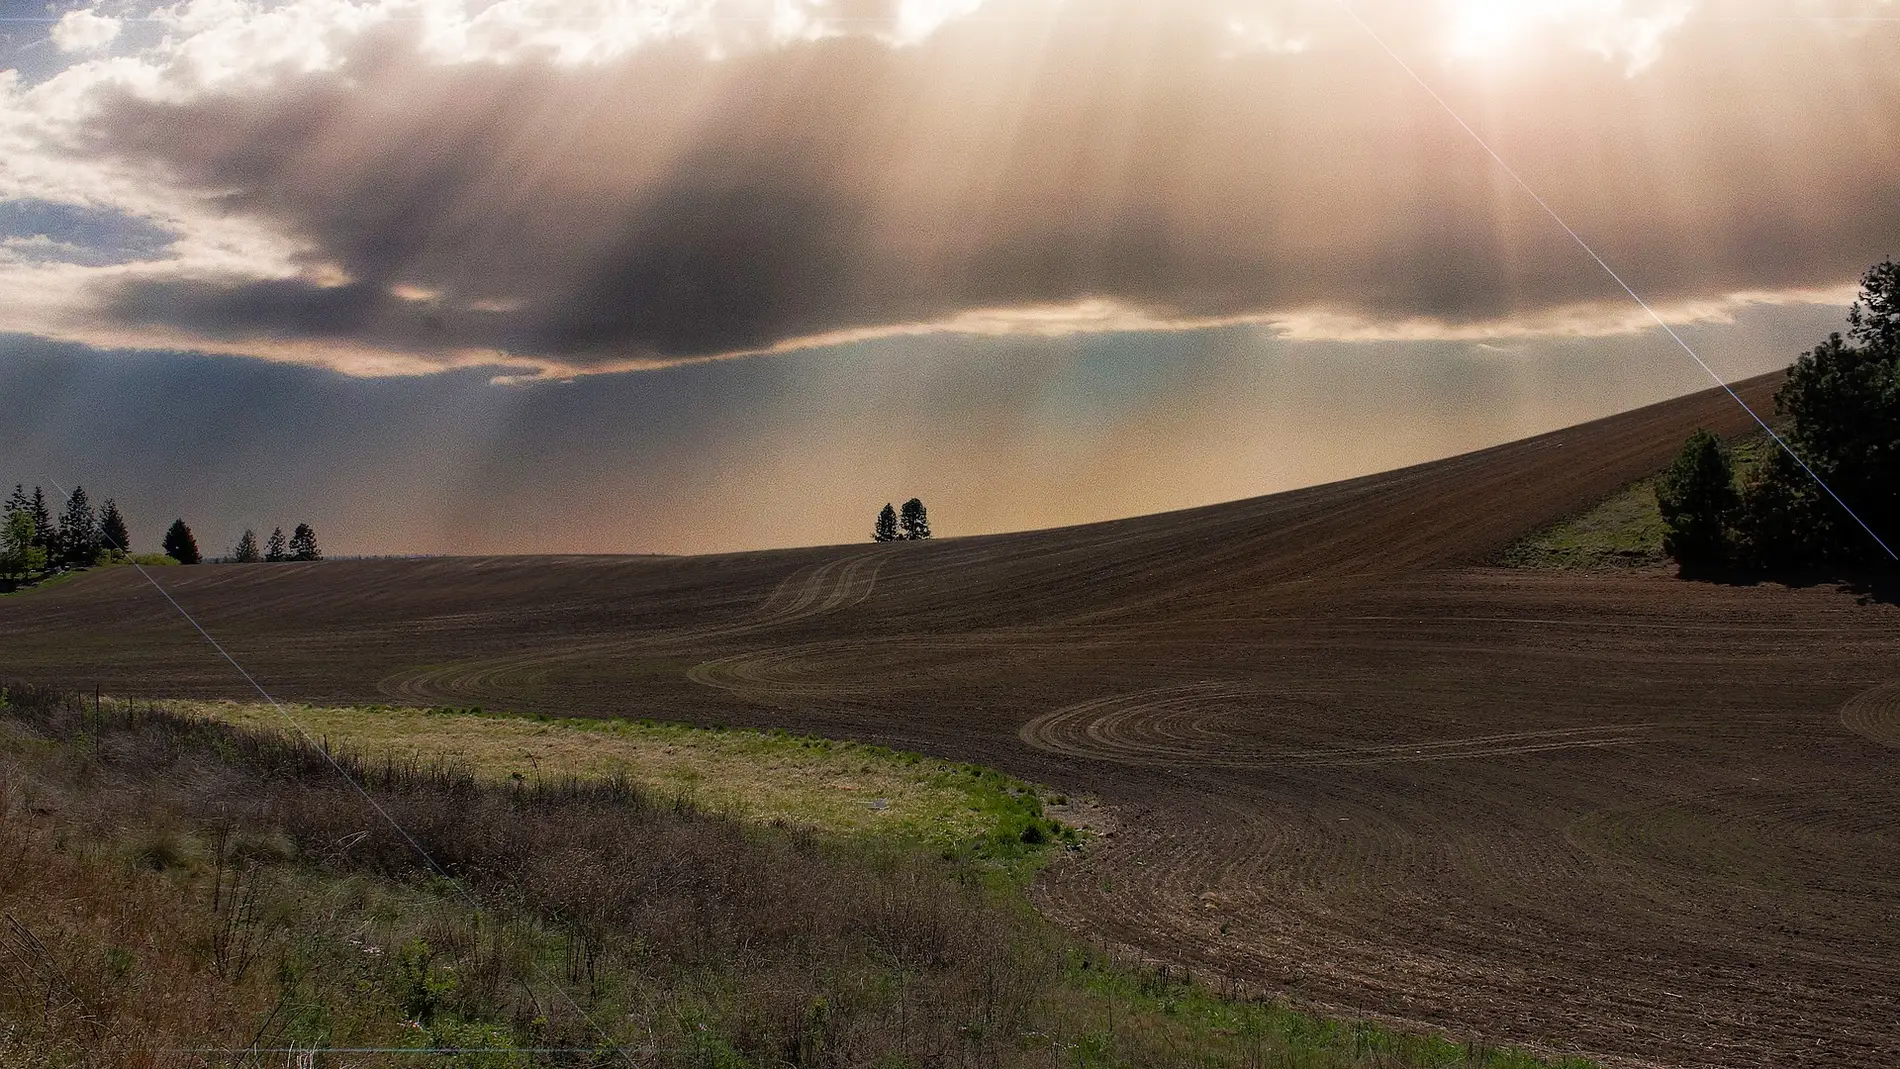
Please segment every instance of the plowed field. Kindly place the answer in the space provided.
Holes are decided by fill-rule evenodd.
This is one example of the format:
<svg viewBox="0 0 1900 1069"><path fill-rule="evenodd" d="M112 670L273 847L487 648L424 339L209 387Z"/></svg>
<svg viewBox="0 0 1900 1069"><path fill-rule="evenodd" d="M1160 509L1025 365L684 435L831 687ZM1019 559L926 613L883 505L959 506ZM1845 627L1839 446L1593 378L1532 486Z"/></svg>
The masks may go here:
<svg viewBox="0 0 1900 1069"><path fill-rule="evenodd" d="M973 538L688 558L486 558L163 569L164 586L278 696L317 702L398 701L794 727L981 761L1105 800L1121 829L1100 848L1050 871L1037 896L1059 922L1164 960L1220 972L1313 1005L1651 1066L1900 1066L1900 609L1835 588L1688 584L1661 573L1515 572L1481 565L1506 543L1659 468L1696 425L1735 433L1747 419L1721 394L1702 394L1510 445L1368 478L1242 502L1069 529ZM131 570L117 569L0 602L0 672L120 693L245 697L247 685ZM1765 406L1772 380L1742 388Z"/></svg>

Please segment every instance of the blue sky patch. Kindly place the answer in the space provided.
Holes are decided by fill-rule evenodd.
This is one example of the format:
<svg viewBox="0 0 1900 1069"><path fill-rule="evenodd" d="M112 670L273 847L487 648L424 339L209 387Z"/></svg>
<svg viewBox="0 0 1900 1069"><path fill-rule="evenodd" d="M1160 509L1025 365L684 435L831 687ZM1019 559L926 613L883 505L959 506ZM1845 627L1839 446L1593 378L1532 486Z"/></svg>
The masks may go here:
<svg viewBox="0 0 1900 1069"><path fill-rule="evenodd" d="M164 255L177 235L144 219L112 209L83 207L36 199L0 201L0 242L11 256L34 261L102 266L153 259Z"/></svg>

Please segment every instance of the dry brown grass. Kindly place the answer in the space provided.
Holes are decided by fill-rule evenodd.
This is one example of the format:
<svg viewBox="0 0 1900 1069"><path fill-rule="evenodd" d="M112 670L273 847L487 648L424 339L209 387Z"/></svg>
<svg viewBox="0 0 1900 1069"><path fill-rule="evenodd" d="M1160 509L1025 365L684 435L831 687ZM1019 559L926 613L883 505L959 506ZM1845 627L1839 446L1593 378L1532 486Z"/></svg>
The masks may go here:
<svg viewBox="0 0 1900 1069"><path fill-rule="evenodd" d="M846 845L795 829L753 825L650 794L625 779L543 779L490 787L457 765L338 752L339 764L370 793L356 792L324 757L289 739L116 703L95 717L79 702L16 687L6 762L9 944L6 1049L35 1064L146 1065L168 1047L249 1045L263 1032L276 1042L351 1044L467 1041L470 1034L529 1046L634 1046L648 1065L937 1063L957 1052L985 1065L1007 1059L1058 966L1052 936L973 871L917 850Z"/></svg>
<svg viewBox="0 0 1900 1069"><path fill-rule="evenodd" d="M243 1048L433 1046L462 1050L426 1063L492 1069L545 1065L725 1069L748 1067L1207 1067L1313 1069L1433 1066L1529 1069L1542 1063L1434 1039L1316 1021L1268 1004L1224 1002L1166 975L1102 967L1033 916L1011 883L903 839L883 847L703 813L683 801L656 797L623 778L484 783L465 768L390 755L324 754L290 739L146 706L85 700L17 686L0 709L0 978L0 1065L122 1068L281 1064ZM326 1061L338 1065L415 1065L406 1054ZM218 1056L189 1053L206 1046L240 1051Z"/></svg>
<svg viewBox="0 0 1900 1069"><path fill-rule="evenodd" d="M255 1023L269 1011L270 992L258 981L227 983L202 966L201 948L210 944L214 919L205 909L183 900L161 873L112 858L86 856L70 835L45 821L20 816L11 800L0 807L0 1040L0 1064L23 1067L44 1065L181 1066L202 1062L175 1049L188 1046L245 1046L255 1040Z"/></svg>

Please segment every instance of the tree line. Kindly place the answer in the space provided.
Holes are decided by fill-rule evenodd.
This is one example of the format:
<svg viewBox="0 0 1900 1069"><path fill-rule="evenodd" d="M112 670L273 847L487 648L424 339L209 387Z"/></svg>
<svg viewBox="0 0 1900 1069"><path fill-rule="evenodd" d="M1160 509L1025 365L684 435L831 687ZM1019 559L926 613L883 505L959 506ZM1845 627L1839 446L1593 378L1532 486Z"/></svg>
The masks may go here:
<svg viewBox="0 0 1900 1069"><path fill-rule="evenodd" d="M313 528L307 522L297 525L287 541L281 527L275 528L261 551L254 530L246 529L227 560L234 563L313 561L322 560Z"/></svg>
<svg viewBox="0 0 1900 1069"><path fill-rule="evenodd" d="M61 572L90 567L112 554L128 555L129 535L124 517L113 499L107 499L102 509L95 509L83 487L75 487L56 518L42 489L36 486L30 496L20 483L6 499L0 531L0 579L19 586Z"/></svg>
<svg viewBox="0 0 1900 1069"><path fill-rule="evenodd" d="M883 507L874 524L873 540L880 543L907 540L921 540L931 538L931 533L926 509L921 499L913 498L903 504L901 515L889 502Z"/></svg>
<svg viewBox="0 0 1900 1069"><path fill-rule="evenodd" d="M42 488L35 486L29 495L23 484L17 484L0 512L0 583L8 587L25 586L59 574L122 561L195 565L203 559L192 530L181 518L175 520L162 539L163 556L140 556L135 553L125 518L112 498L96 509L83 486L75 486L56 517ZM240 563L267 561L313 561L323 559L312 526L299 523L288 540L278 527L260 552L255 533L247 529L228 559Z"/></svg>
<svg viewBox="0 0 1900 1069"><path fill-rule="evenodd" d="M1778 446L1744 478L1738 478L1729 446L1707 430L1697 430L1655 486L1665 529L1665 548L1687 576L1735 572L1790 573L1891 564L1891 560L1861 523L1899 550L1900 540L1900 266L1888 260L1870 269L1863 278L1859 298L1849 311L1847 335L1837 333L1798 359L1775 397L1777 432L1801 461Z"/></svg>

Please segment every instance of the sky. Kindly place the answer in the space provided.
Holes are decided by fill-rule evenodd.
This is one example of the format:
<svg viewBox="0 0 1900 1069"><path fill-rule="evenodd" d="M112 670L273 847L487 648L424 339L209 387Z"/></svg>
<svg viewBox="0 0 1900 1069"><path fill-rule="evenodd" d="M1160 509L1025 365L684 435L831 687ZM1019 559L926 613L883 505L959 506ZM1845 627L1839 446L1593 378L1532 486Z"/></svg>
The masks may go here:
<svg viewBox="0 0 1900 1069"><path fill-rule="evenodd" d="M125 508L137 543L183 515L215 553L246 529L314 523L329 553L694 552L861 540L882 503L923 496L940 536L1057 525L1251 496L1444 456L1681 394L1712 381L1605 269L1611 268L1725 377L1781 367L1839 325L1860 273L1900 247L1900 2L1869 0L189 0L177 3L0 1L0 480L83 486Z"/></svg>

